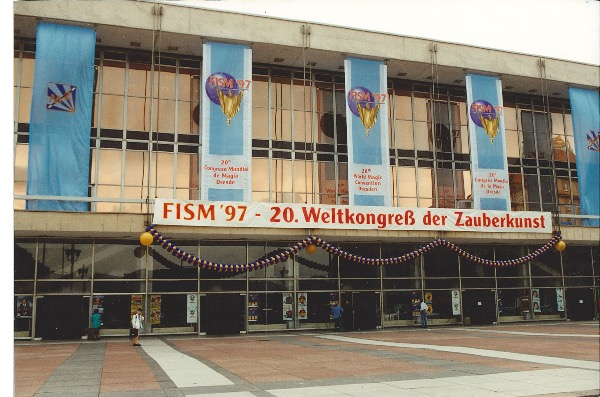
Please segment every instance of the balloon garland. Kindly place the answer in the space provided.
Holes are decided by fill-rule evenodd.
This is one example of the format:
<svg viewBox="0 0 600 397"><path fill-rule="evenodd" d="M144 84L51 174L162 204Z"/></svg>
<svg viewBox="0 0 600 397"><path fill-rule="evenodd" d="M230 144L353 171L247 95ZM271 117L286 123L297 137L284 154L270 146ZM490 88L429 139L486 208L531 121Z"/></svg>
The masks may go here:
<svg viewBox="0 0 600 397"><path fill-rule="evenodd" d="M481 258L473 255L463 250L456 245L444 239L436 238L431 242L422 247L401 256L389 258L367 258L344 251L316 236L310 236L285 249L280 252L269 257L245 264L229 264L215 263L198 258L193 255L182 250L170 241L162 236L151 224L143 234L149 233L155 241L174 256L200 268L222 272L231 272L238 273L257 270L286 261L295 254L310 246L319 247L330 253L357 263L373 266L386 266L405 263L421 256L435 248L442 246L462 257L476 264L498 268L515 266L530 262L560 243L560 247L563 247L562 237L559 232L553 236L550 241L535 251L525 256L516 259L495 261ZM152 244L145 234L142 242L145 246Z"/></svg>

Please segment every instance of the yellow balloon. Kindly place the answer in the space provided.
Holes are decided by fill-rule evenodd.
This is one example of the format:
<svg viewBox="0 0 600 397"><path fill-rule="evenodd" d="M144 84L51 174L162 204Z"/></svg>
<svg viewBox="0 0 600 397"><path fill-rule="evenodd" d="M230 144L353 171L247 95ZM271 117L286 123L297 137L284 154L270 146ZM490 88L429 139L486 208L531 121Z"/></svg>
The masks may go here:
<svg viewBox="0 0 600 397"><path fill-rule="evenodd" d="M566 247L566 243L564 241L560 240L555 246L555 249L560 252L564 250Z"/></svg>
<svg viewBox="0 0 600 397"><path fill-rule="evenodd" d="M318 247L314 244L309 244L306 248L307 253L312 254L314 254L316 252L317 248Z"/></svg>
<svg viewBox="0 0 600 397"><path fill-rule="evenodd" d="M152 244L154 240L154 239L153 235L149 232L145 232L140 235L140 243L144 246L148 246Z"/></svg>

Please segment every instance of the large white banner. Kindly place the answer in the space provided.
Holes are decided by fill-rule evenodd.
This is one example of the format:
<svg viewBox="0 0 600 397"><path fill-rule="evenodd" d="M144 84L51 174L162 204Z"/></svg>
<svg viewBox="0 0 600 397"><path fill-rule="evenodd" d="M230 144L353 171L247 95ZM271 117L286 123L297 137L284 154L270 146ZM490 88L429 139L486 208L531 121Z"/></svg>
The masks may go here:
<svg viewBox="0 0 600 397"><path fill-rule="evenodd" d="M379 230L407 230L501 232L519 232L552 233L551 213L547 212L511 212L491 210L452 209L434 208L412 208L357 206L272 203L263 203L191 201L156 198L153 224L160 225L236 227L277 228L309 228Z"/></svg>

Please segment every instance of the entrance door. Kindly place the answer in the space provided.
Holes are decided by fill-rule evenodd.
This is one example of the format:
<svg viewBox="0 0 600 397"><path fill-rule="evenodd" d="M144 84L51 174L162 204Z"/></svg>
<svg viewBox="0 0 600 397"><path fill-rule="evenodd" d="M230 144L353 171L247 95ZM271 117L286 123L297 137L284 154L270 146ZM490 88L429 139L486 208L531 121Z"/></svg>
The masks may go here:
<svg viewBox="0 0 600 397"><path fill-rule="evenodd" d="M342 307L344 311L342 319L343 329L348 331L351 330L367 330L376 329L378 324L379 304L379 294L375 292L347 292L342 294Z"/></svg>
<svg viewBox="0 0 600 397"><path fill-rule="evenodd" d="M496 304L495 291L485 290L471 290L462 292L463 316L470 319L470 324L477 325L492 325L496 320Z"/></svg>
<svg viewBox="0 0 600 397"><path fill-rule="evenodd" d="M240 334L240 331L244 330L245 316L244 318L245 296L238 294L208 294L205 299L206 305L202 307L205 308L205 312L200 319L205 321L206 335L217 335Z"/></svg>
<svg viewBox="0 0 600 397"><path fill-rule="evenodd" d="M78 296L47 296L43 297L38 297L36 311L36 337L49 340L59 340L80 339L82 335L87 334L89 314L89 298Z"/></svg>
<svg viewBox="0 0 600 397"><path fill-rule="evenodd" d="M595 314L594 307L594 291L590 288L566 288L566 298L568 318L575 321L585 321L594 319Z"/></svg>

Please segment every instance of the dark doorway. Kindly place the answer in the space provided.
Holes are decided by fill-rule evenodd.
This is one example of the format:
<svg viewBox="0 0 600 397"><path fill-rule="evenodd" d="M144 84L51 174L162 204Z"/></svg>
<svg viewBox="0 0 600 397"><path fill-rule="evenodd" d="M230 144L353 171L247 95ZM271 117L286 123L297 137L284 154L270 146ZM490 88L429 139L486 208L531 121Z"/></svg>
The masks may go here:
<svg viewBox="0 0 600 397"><path fill-rule="evenodd" d="M470 290L462 292L462 300L464 319L464 323L476 325L490 325L497 321L496 316L496 300L494 291L486 290Z"/></svg>
<svg viewBox="0 0 600 397"><path fill-rule="evenodd" d="M78 296L45 296L37 299L36 316L36 337L48 340L61 340L80 339L82 335L86 335L89 321L89 298Z"/></svg>
<svg viewBox="0 0 600 397"><path fill-rule="evenodd" d="M372 292L347 292L342 294L342 307L344 310L342 324L342 328L347 331L356 330L367 330L376 329L378 325L379 312L379 294Z"/></svg>
<svg viewBox="0 0 600 397"><path fill-rule="evenodd" d="M245 299L244 295L234 294L215 294L201 297L201 302L205 299L206 304L201 306L206 310L204 314L201 313L200 319L205 321L205 331L207 335L224 335L239 334L244 328L245 319L244 315Z"/></svg>
<svg viewBox="0 0 600 397"><path fill-rule="evenodd" d="M594 291L590 288L567 288L565 293L566 295L567 311L569 319L575 321L582 321L593 320L595 316L594 299Z"/></svg>

